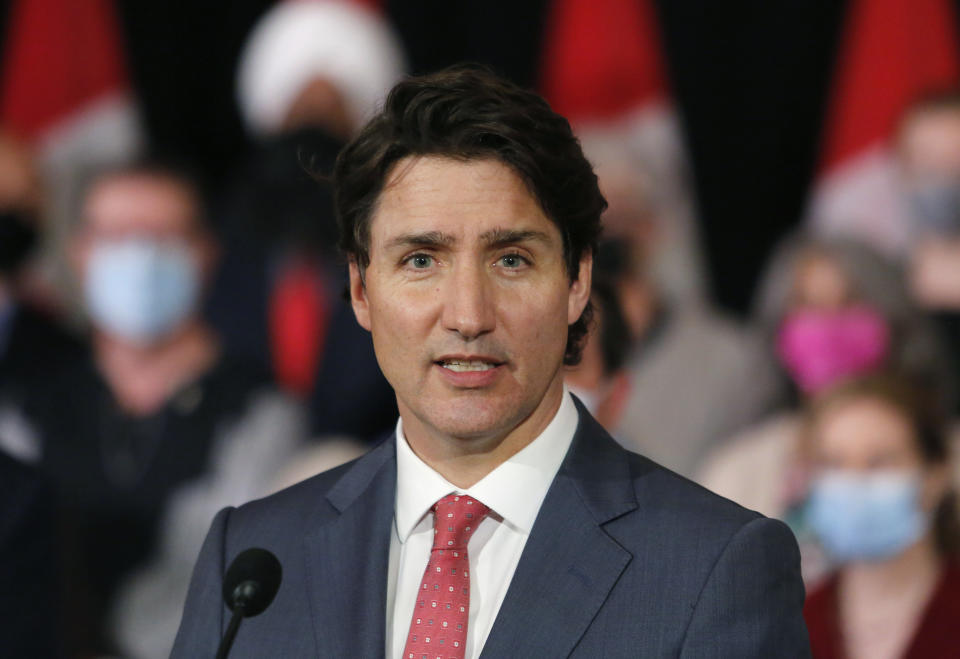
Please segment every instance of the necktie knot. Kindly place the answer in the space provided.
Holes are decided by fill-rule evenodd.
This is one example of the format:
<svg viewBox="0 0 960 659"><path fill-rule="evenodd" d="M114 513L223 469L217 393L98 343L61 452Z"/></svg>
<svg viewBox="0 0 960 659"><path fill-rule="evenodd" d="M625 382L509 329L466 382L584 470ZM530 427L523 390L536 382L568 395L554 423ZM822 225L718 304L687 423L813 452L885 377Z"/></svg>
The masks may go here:
<svg viewBox="0 0 960 659"><path fill-rule="evenodd" d="M434 528L435 532L433 549L466 549L468 541L482 520L489 513L489 508L477 500L465 495L451 494L439 500L433 507L434 515Z"/></svg>

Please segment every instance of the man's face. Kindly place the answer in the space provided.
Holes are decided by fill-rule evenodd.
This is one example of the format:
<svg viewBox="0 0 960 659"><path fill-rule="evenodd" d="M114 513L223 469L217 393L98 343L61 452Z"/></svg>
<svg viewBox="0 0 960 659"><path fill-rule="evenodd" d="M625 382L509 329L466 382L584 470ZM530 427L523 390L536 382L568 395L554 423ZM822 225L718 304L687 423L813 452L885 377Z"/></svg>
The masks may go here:
<svg viewBox="0 0 960 659"><path fill-rule="evenodd" d="M579 319L590 293L591 255L583 256L577 279L572 282L565 266L561 234L513 170L496 160L459 161L440 157L421 157L402 160L391 171L373 216L370 229L370 262L362 276L356 264L351 264L351 297L359 323L371 332L379 364L394 389L408 438L501 440L521 427L530 440L550 421L562 395L562 364L569 325Z"/></svg>
<svg viewBox="0 0 960 659"><path fill-rule="evenodd" d="M196 217L197 201L189 190L177 182L157 176L132 174L110 177L92 187L83 207L83 224L74 246L75 266L81 274L87 269L91 251L94 246L132 240L147 240L152 242L179 244L187 248L198 262L201 272L205 273L212 267L213 247L209 240L199 228Z"/></svg>
<svg viewBox="0 0 960 659"><path fill-rule="evenodd" d="M85 201L83 225L72 242L72 257L92 324L99 334L139 347L159 345L198 319L199 302L215 253L212 241L199 227L197 201L188 187L171 178L144 173L125 173L108 177L95 184Z"/></svg>
<svg viewBox="0 0 960 659"><path fill-rule="evenodd" d="M905 122L899 141L899 160L908 186L930 182L960 182L960 112L954 110L917 112Z"/></svg>

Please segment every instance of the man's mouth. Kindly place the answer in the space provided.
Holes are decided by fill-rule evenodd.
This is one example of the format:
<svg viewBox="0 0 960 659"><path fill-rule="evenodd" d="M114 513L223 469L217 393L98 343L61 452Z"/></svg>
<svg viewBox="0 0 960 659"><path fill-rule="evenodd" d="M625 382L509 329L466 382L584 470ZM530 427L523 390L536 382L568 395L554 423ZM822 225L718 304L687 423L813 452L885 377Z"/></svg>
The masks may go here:
<svg viewBox="0 0 960 659"><path fill-rule="evenodd" d="M482 360L470 360L448 359L444 359L437 362L438 365L454 372L462 372L485 371L493 369L500 365L501 363Z"/></svg>

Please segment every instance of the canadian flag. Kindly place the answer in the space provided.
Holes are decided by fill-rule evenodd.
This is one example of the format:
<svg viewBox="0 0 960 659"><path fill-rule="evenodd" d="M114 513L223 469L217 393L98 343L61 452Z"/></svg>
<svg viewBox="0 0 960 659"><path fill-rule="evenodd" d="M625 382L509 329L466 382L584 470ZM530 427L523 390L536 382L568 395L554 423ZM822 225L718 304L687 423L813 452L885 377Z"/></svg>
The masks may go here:
<svg viewBox="0 0 960 659"><path fill-rule="evenodd" d="M579 136L606 137L631 149L653 180L658 195L659 241L654 269L668 296L679 302L700 302L704 296L703 262L698 247L687 154L679 123L671 100L664 65L658 21L652 0L555 0L551 3L545 29L544 48L540 73L540 89L555 111L568 118Z"/></svg>
<svg viewBox="0 0 960 659"><path fill-rule="evenodd" d="M902 113L920 95L956 85L960 71L955 16L950 0L852 0L849 6L829 103L815 187L808 212L808 220L817 232L829 235L846 235L859 238L894 256L903 252L908 238L908 212L898 182L891 141Z"/></svg>
<svg viewBox="0 0 960 659"><path fill-rule="evenodd" d="M76 212L77 195L83 175L92 167L119 162L134 155L141 146L141 130L129 87L123 50L111 0L14 0L10 9L0 83L0 126L32 146L46 185L48 218L48 276L65 286L69 276L55 255L67 234L70 216Z"/></svg>

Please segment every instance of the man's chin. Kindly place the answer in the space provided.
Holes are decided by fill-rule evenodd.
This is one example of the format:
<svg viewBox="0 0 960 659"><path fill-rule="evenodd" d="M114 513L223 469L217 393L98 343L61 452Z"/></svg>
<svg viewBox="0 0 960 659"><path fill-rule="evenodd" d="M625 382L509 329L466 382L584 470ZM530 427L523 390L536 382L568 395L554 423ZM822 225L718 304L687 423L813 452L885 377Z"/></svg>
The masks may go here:
<svg viewBox="0 0 960 659"><path fill-rule="evenodd" d="M517 425L519 412L509 401L499 398L482 400L475 396L470 396L435 402L430 409L421 409L418 415L424 425L432 429L434 434L454 440L469 441L502 438L513 426Z"/></svg>
<svg viewBox="0 0 960 659"><path fill-rule="evenodd" d="M506 434L504 430L510 424L505 424L502 416L486 415L472 417L464 415L454 418L446 418L438 420L434 426L441 434L454 440L471 441L490 439L495 439Z"/></svg>

